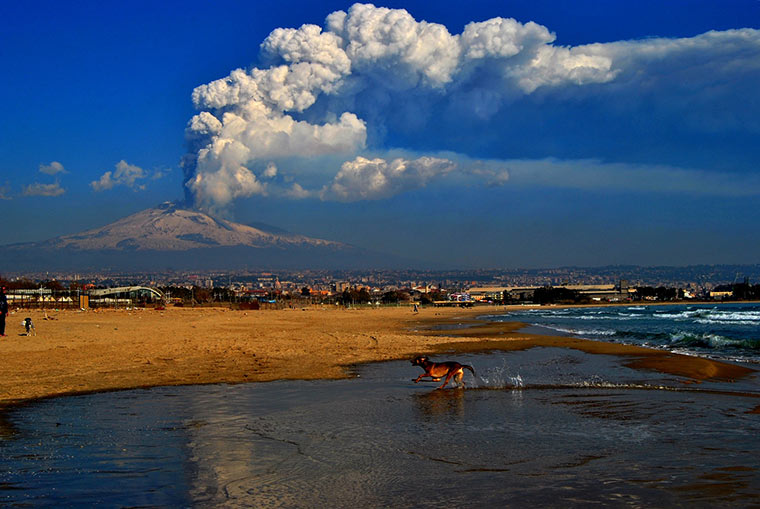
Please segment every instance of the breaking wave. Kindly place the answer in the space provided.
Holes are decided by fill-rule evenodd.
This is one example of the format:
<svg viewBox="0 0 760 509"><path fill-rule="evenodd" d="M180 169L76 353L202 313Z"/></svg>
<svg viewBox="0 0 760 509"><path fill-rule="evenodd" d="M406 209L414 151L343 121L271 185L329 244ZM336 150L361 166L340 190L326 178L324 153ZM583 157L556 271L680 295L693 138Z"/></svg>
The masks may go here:
<svg viewBox="0 0 760 509"><path fill-rule="evenodd" d="M613 330L603 329L578 329L572 328L554 327L550 327L556 331L573 335L582 336L611 336L616 334L617 332Z"/></svg>
<svg viewBox="0 0 760 509"><path fill-rule="evenodd" d="M597 340L631 344L666 349L670 351L748 362L760 362L760 304L736 304L647 306L547 309L542 308L508 314L501 319L521 321L573 336Z"/></svg>
<svg viewBox="0 0 760 509"><path fill-rule="evenodd" d="M681 331L670 334L671 343L673 346L686 347L696 347L712 349L719 349L729 347L739 349L756 350L760 350L760 339L738 339L710 333L696 334Z"/></svg>

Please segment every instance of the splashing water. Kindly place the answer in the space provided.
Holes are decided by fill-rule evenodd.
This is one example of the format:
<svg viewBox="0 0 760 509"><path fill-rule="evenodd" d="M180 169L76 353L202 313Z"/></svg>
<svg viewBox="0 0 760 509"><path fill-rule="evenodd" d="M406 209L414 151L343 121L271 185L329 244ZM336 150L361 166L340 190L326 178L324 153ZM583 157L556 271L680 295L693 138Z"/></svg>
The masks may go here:
<svg viewBox="0 0 760 509"><path fill-rule="evenodd" d="M475 387L482 388L505 389L516 389L524 387L523 379L519 373L515 375L510 374L510 370L505 359L501 366L492 367L486 370L485 375L481 375L476 377L478 383Z"/></svg>

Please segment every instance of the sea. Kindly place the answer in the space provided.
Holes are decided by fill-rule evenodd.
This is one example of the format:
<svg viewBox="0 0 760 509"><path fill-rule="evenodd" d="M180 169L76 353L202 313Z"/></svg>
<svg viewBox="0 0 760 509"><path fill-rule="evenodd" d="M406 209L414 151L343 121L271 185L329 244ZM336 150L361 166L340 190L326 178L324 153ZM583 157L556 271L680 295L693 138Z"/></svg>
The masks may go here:
<svg viewBox="0 0 760 509"><path fill-rule="evenodd" d="M454 359L473 366L477 375L465 374L465 387L435 390L440 383L412 383L420 371L407 360L355 365L348 379L170 387L118 391L39 400L0 413L0 504L4 507L371 507L660 507L760 507L760 381L755 374L733 381L692 381L654 371L633 369L618 357L555 347L538 347L520 351L438 356L434 360ZM750 325L759 312L755 305L691 306L545 309L488 317L493 320L521 320L529 329L638 344L714 357L756 368L758 347Z"/></svg>
<svg viewBox="0 0 760 509"><path fill-rule="evenodd" d="M614 342L664 349L676 353L754 364L760 363L760 303L727 303L718 304L623 306L608 306L593 308L568 308L544 307L491 316L492 321L518 321L531 325L534 331L547 334L564 335L601 341Z"/></svg>

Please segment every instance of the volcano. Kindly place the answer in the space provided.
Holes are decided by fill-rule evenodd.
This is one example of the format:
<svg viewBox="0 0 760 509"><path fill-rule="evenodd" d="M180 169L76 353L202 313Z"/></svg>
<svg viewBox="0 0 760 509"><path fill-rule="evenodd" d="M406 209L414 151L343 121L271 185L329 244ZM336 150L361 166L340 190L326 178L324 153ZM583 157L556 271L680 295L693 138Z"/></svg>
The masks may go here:
<svg viewBox="0 0 760 509"><path fill-rule="evenodd" d="M202 212L186 209L172 203L166 203L154 208L144 210L102 227L34 243L13 244L0 247L4 270L26 271L75 270L114 270L159 271L167 269L218 270L247 269L324 269L387 268L403 264L399 258L368 251L347 244L290 233L275 227L261 224L247 225L213 217Z"/></svg>
<svg viewBox="0 0 760 509"><path fill-rule="evenodd" d="M176 251L214 247L246 246L253 248L275 248L286 249L296 247L325 247L335 249L345 249L349 247L344 244L292 234L264 225L256 227L215 218L204 213L180 208L171 203L166 203L156 208L148 209L126 217L108 225L76 234L63 236L40 243L40 246L58 249L74 248L80 250L97 250L108 249L140 251L145 250Z"/></svg>

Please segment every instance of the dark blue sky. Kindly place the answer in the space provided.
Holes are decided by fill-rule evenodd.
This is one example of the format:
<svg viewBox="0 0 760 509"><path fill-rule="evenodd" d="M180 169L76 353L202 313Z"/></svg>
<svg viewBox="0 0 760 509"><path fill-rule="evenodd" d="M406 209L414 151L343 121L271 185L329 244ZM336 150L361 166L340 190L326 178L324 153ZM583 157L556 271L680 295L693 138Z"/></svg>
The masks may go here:
<svg viewBox="0 0 760 509"><path fill-rule="evenodd" d="M760 1L652 1L388 2L376 5L409 12L353 9L345 2L64 2L3 3L0 7L0 55L4 69L0 131L0 244L33 241L96 227L161 202L191 197L197 207L244 222L264 222L296 232L426 260L436 267L527 267L564 265L738 263L760 263L760 31ZM226 77L237 67L250 72L239 82L258 91L244 98L209 86L193 104L193 89ZM294 39L271 37L269 53L260 58L259 45L277 28L297 29L306 23L321 26L319 34L299 32ZM292 82L260 77L273 66L287 67ZM185 139L189 120L202 112L220 127L196 124ZM339 9L349 13L344 24L325 24L326 16ZM179 162L188 152L195 163L184 177ZM517 20L507 23L464 27L498 17Z"/></svg>

